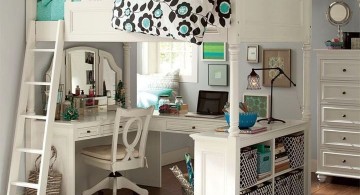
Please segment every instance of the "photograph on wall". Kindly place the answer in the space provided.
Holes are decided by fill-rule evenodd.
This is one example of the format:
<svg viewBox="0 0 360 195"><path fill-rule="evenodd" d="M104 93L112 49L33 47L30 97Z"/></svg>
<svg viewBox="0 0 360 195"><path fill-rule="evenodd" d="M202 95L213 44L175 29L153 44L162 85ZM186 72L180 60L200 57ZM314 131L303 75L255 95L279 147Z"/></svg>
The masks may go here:
<svg viewBox="0 0 360 195"><path fill-rule="evenodd" d="M92 52L85 52L85 63L90 64L94 64L94 53Z"/></svg>
<svg viewBox="0 0 360 195"><path fill-rule="evenodd" d="M92 70L86 70L86 84L89 85L94 83L94 79L93 72Z"/></svg>
<svg viewBox="0 0 360 195"><path fill-rule="evenodd" d="M209 64L208 67L208 85L213 86L227 86L228 84L228 65L226 64Z"/></svg>
<svg viewBox="0 0 360 195"><path fill-rule="evenodd" d="M263 68L281 68L284 72L287 75L291 78L291 49L263 49ZM275 78L278 75L279 71L277 70L265 70L263 73L263 86L268 87L272 86L271 85L271 80ZM289 80L282 74L278 76L274 82L273 86L276 87L291 87L291 84Z"/></svg>
<svg viewBox="0 0 360 195"><path fill-rule="evenodd" d="M249 94L246 93L244 94L243 95L243 101L247 106L249 112L256 112L258 115L258 117L262 117L265 118L269 117L270 96L270 95Z"/></svg>
<svg viewBox="0 0 360 195"><path fill-rule="evenodd" d="M204 42L202 46L202 61L226 61L226 43L222 42Z"/></svg>

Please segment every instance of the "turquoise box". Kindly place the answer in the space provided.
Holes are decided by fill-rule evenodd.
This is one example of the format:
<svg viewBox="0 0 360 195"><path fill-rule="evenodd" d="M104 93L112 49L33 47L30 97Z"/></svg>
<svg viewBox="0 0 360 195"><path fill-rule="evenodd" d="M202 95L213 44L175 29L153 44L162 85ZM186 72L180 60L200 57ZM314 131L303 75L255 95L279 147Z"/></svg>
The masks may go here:
<svg viewBox="0 0 360 195"><path fill-rule="evenodd" d="M41 0L37 2L37 13L36 20L39 21L52 21L63 20L64 18L64 0Z"/></svg>
<svg viewBox="0 0 360 195"><path fill-rule="evenodd" d="M257 173L259 174L269 172L271 171L271 153L270 151L266 151L264 152L258 152L257 155Z"/></svg>

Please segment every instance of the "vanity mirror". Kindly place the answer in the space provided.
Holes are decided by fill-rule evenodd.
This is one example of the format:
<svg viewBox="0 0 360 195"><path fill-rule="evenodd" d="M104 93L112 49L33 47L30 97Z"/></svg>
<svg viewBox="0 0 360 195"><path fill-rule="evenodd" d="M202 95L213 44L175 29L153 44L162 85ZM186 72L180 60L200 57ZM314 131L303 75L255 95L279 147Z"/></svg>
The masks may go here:
<svg viewBox="0 0 360 195"><path fill-rule="evenodd" d="M80 90L84 90L84 95L89 95L89 89L92 88L96 96L107 96L108 102L108 107L115 104L115 88L117 84L122 78L122 71L116 63L111 53L96 48L90 47L73 47L63 51L65 56L64 61L65 65L61 75L61 83L65 82L65 89L66 95L70 90L72 94L76 94L76 89L79 85ZM50 79L48 74L51 70L51 66L46 75L46 80Z"/></svg>
<svg viewBox="0 0 360 195"><path fill-rule="evenodd" d="M338 1L331 3L326 13L326 16L329 22L333 25L337 26L338 28L338 37L342 43L342 40L343 42L342 35L341 26L348 24L351 18L352 12L349 6L345 2L341 1Z"/></svg>

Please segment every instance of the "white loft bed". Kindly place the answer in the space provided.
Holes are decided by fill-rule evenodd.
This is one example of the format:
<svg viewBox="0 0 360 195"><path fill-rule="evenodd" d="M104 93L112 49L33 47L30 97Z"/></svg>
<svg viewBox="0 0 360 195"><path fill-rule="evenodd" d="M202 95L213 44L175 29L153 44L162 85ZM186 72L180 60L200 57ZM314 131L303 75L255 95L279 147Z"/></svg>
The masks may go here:
<svg viewBox="0 0 360 195"><path fill-rule="evenodd" d="M231 19L232 23L231 27L227 29L221 28L208 28L204 37L204 41L215 41L228 43L230 71L230 105L237 105L239 101L239 90L237 85L240 81L238 76L240 60L239 54L240 50L239 43L280 42L298 42L303 43L303 120L310 120L310 85L308 75L310 75L311 47L310 43L311 27L311 0L278 0L274 1L264 0L231 0L231 6L232 12ZM137 33L130 33L113 29L111 26L112 10L114 0L85 0L74 2L67 0L65 3L65 41L72 42L124 42L124 82L128 84L127 89L127 94L130 94L130 90L133 88L130 82L130 52L128 42L172 41L168 39ZM55 22L49 21L36 21L36 37L37 41L49 41L54 39L55 31ZM27 21L36 19L36 1L27 1ZM234 132L237 128L237 120L235 116L230 122ZM230 114L237 113L238 107L232 106L230 110Z"/></svg>

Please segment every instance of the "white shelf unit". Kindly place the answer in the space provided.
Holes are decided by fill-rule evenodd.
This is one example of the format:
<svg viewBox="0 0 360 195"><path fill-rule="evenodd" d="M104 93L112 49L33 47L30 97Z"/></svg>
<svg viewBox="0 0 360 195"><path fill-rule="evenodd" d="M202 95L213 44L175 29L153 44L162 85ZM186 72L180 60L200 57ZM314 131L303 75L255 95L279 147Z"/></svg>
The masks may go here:
<svg viewBox="0 0 360 195"><path fill-rule="evenodd" d="M317 172L319 181L324 182L327 176L334 176L360 179L360 50L317 50L318 80L318 84L319 88L318 93L317 115L318 121L317 129L318 135L318 151Z"/></svg>
<svg viewBox="0 0 360 195"><path fill-rule="evenodd" d="M277 123L268 125L268 130L264 132L256 134L240 134L234 137L230 136L226 133L212 132L193 134L191 136L195 141L195 169L194 173L195 189L195 195L230 194L238 195L243 189L240 188L240 153L242 148L255 145L260 143L271 146L272 166L270 176L260 180L245 189L267 181L272 182L272 194L274 194L275 184L275 178L279 176L287 173L293 170L292 168L275 173L275 168L274 164L275 160L274 150L275 146L275 139L281 137L294 134L300 132L304 133L305 142L304 159L304 164L296 168L304 169L304 190L305 194L308 194L309 182L308 159L308 144L307 135L308 123L304 121L287 121L285 124L281 123Z"/></svg>

